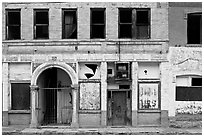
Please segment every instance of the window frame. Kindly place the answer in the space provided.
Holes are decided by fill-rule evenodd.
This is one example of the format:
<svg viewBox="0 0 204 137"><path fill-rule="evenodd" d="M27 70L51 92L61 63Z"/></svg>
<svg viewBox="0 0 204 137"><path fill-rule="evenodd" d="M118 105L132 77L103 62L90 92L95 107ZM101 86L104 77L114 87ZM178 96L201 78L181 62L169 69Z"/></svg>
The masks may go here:
<svg viewBox="0 0 204 137"><path fill-rule="evenodd" d="M32 101L31 103L32 98L31 97L31 93L29 89L30 98L29 103L30 101L29 108L30 109L13 109L12 104L12 84L29 84L30 85L31 83L31 81L29 80L16 80L18 81L14 80L10 80L10 95L9 100L10 98L9 105L9 111L14 112L14 113L17 112L29 112L31 109L31 105ZM30 90L30 86L29 87Z"/></svg>
<svg viewBox="0 0 204 137"><path fill-rule="evenodd" d="M118 38L121 39L150 39L151 37L151 8L118 8ZM137 11L148 11L148 23L146 24L148 29L148 33L147 37L141 38L143 37L138 37L137 34L138 30L137 32ZM120 18L120 11L122 11L123 10L131 10L132 12L132 23L121 23L120 20L121 16ZM124 24L132 24L131 29L132 27L131 33L131 37L121 37L121 35L120 26ZM141 27L142 22L140 25Z"/></svg>
<svg viewBox="0 0 204 137"><path fill-rule="evenodd" d="M188 82L187 81L187 86L182 85L182 86L177 85L177 81L176 80L175 92L175 101L190 101L188 100L177 100L177 90L176 89L179 88L201 88L201 93L202 91L202 85L200 86L192 86L192 79L195 78L201 78L202 80L202 76L197 75L193 76L195 75L191 76L193 75L184 75L182 76L177 76L176 79L179 78L186 78ZM202 102L202 97L201 100Z"/></svg>
<svg viewBox="0 0 204 137"><path fill-rule="evenodd" d="M62 9L62 39L77 39L78 37L76 34L76 38L65 38L65 20L64 16L65 18L64 14L65 16L64 12L67 12L72 11L73 12L74 11L75 12L76 22L76 33L78 33L78 26L77 13L77 9L73 8L69 9Z"/></svg>
<svg viewBox="0 0 204 137"><path fill-rule="evenodd" d="M33 29L34 33L33 31L34 35L33 34L35 40L36 38L36 40L43 39L49 39L49 9L34 9L33 13L34 12L33 16L35 17L33 17L34 19ZM45 10L48 14L48 18L47 16L48 20L48 24L36 24L36 13L39 12L45 12ZM37 38L36 33L37 35L36 30L36 26L47 26L48 32L47 31L48 35L47 38L44 38L40 37L42 38Z"/></svg>
<svg viewBox="0 0 204 137"><path fill-rule="evenodd" d="M90 8L90 39L105 39L106 37L106 8ZM103 11L104 21L103 25L102 23L93 23L92 15L93 11ZM99 37L101 38L95 37L93 37L93 26L103 26L103 38Z"/></svg>
<svg viewBox="0 0 204 137"><path fill-rule="evenodd" d="M5 22L6 28L6 34L5 39L8 40L20 40L21 38L21 9L6 9L6 24ZM8 17L9 19L8 14L10 12L19 12L20 14L20 20L19 18L20 22L19 24L11 24L13 25L8 24ZM9 38L9 34L8 30L9 26L19 26L19 39L11 39Z"/></svg>

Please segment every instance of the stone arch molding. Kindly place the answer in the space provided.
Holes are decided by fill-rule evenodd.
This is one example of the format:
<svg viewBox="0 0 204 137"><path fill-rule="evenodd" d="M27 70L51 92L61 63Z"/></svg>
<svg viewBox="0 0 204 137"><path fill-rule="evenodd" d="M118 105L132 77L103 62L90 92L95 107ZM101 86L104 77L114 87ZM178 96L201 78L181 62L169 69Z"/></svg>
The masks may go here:
<svg viewBox="0 0 204 137"><path fill-rule="evenodd" d="M176 73L175 73L174 77L185 76L193 75L197 76L201 76L202 78L202 72L200 71L180 71Z"/></svg>
<svg viewBox="0 0 204 137"><path fill-rule="evenodd" d="M78 83L76 72L74 71L72 67L65 63L61 62L54 62L50 63L44 63L37 67L35 70L32 75L31 81L31 85L37 85L37 80L41 73L45 70L49 68L50 68L54 67L59 68L63 70L70 76L72 83L72 85L77 85Z"/></svg>

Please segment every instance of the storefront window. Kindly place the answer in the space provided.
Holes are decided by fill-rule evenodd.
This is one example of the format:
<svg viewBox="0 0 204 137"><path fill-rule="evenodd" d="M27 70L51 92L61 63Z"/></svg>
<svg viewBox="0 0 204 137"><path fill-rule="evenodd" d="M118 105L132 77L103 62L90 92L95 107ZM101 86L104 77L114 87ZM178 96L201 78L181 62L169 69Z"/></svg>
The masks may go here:
<svg viewBox="0 0 204 137"><path fill-rule="evenodd" d="M158 109L159 107L159 84L157 83L140 83L139 86L139 109Z"/></svg>

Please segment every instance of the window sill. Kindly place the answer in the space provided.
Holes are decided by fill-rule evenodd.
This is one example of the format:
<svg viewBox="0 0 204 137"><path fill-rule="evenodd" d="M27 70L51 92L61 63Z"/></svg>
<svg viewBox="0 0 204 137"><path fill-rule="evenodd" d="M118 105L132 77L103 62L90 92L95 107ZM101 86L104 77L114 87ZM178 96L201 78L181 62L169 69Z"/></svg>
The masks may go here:
<svg viewBox="0 0 204 137"><path fill-rule="evenodd" d="M78 112L81 114L100 114L101 112L101 110L79 110Z"/></svg>
<svg viewBox="0 0 204 137"><path fill-rule="evenodd" d="M202 44L187 44L184 46L189 47L202 47Z"/></svg>
<svg viewBox="0 0 204 137"><path fill-rule="evenodd" d="M162 111L160 110L152 110L148 109L150 110L138 110L138 113L160 113Z"/></svg>
<svg viewBox="0 0 204 137"><path fill-rule="evenodd" d="M30 114L31 112L31 110L9 110L8 113L17 114Z"/></svg>

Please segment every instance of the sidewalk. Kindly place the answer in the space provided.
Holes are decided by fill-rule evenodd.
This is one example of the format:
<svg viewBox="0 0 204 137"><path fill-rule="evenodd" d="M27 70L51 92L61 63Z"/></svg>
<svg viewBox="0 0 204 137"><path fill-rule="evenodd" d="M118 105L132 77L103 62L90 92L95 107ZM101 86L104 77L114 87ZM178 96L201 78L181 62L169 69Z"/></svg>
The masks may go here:
<svg viewBox="0 0 204 137"><path fill-rule="evenodd" d="M202 135L202 129L200 128L187 129L171 128L151 127L141 127L135 128L131 127L121 128L113 128L109 127L105 128L81 128L75 129L67 127L51 128L31 128L23 126L17 125L15 126L2 127L2 134L5 135L20 135L18 134L26 135L36 135L34 134L43 135L89 135L176 135L180 134L185 135Z"/></svg>

